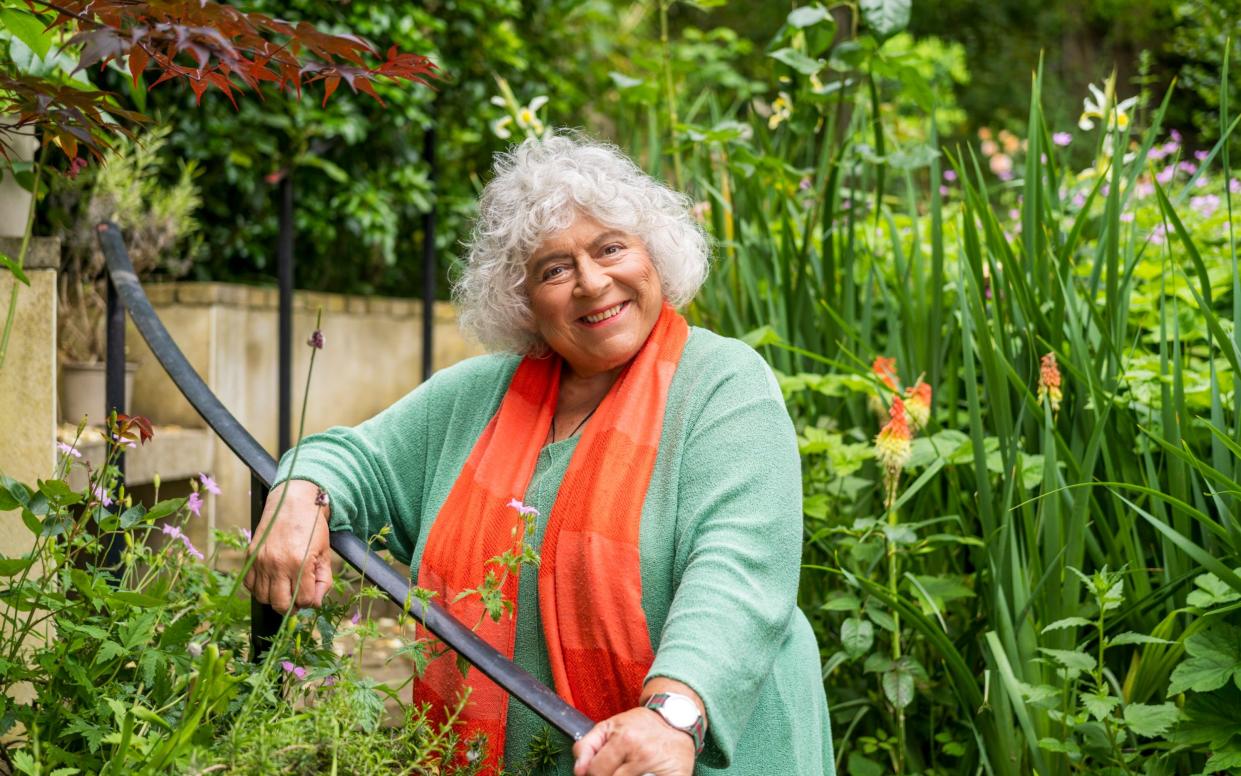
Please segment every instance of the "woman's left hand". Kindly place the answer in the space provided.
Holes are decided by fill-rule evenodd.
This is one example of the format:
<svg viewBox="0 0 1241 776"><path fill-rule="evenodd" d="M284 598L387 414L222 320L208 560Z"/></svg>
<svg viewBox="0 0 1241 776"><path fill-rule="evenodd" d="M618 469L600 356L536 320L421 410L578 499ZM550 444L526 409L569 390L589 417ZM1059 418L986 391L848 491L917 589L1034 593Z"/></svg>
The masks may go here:
<svg viewBox="0 0 1241 776"><path fill-rule="evenodd" d="M695 755L693 739L686 733L671 726L656 712L643 706L620 713L600 722L572 747L575 758L574 776L643 776L648 773L657 776L692 776Z"/></svg>

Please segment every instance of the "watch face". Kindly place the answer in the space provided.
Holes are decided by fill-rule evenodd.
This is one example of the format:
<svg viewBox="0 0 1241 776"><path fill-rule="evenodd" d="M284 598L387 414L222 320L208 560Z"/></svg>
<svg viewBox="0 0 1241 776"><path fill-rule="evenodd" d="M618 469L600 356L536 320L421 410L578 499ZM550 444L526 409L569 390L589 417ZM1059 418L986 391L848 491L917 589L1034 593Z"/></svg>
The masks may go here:
<svg viewBox="0 0 1241 776"><path fill-rule="evenodd" d="M672 726L682 729L686 729L692 726L699 717L698 707L687 697L674 695L667 698L662 708L665 717Z"/></svg>

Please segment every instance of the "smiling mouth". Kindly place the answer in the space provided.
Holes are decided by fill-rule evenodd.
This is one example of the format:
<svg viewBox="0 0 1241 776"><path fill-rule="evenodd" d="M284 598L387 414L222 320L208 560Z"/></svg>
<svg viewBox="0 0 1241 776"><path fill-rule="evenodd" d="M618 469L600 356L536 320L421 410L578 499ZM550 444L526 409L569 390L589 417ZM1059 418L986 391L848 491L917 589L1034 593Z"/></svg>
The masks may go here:
<svg viewBox="0 0 1241 776"><path fill-rule="evenodd" d="M588 324L599 324L617 315L628 305L628 301L624 301L599 312L584 316L580 319Z"/></svg>

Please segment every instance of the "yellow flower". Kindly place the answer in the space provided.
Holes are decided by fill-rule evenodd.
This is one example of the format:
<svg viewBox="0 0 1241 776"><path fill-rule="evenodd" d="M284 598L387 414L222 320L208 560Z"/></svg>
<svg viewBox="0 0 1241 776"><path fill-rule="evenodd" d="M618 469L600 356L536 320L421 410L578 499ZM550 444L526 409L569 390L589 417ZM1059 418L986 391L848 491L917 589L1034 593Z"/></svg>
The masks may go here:
<svg viewBox="0 0 1241 776"><path fill-rule="evenodd" d="M875 438L875 455L884 470L885 503L890 508L895 500L900 474L912 455L911 433L909 427L904 403L900 397L894 397L889 412L890 418Z"/></svg>
<svg viewBox="0 0 1241 776"><path fill-rule="evenodd" d="M789 119L793 111L793 107L791 97L785 92L781 91L772 105L772 113L768 120L769 129L775 129L781 123Z"/></svg>
<svg viewBox="0 0 1241 776"><path fill-rule="evenodd" d="M926 427L930 417L932 393L931 386L920 379L915 385L906 391L905 400L908 415L915 429L920 430Z"/></svg>

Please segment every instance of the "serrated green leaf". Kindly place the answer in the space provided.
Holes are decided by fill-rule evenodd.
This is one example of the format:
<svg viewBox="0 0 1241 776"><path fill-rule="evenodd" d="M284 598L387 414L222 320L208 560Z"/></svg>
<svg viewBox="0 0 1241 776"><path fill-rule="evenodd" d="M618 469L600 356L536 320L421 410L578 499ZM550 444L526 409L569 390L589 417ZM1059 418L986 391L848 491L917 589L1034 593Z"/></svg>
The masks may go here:
<svg viewBox="0 0 1241 776"><path fill-rule="evenodd" d="M1237 724L1237 709L1241 707L1241 690L1230 684L1218 691L1209 693L1192 693L1187 696L1184 711L1186 718L1167 736L1172 743L1208 748L1214 751L1230 749L1241 751L1241 732Z"/></svg>
<svg viewBox="0 0 1241 776"><path fill-rule="evenodd" d="M1081 752L1077 744L1071 740L1061 740L1048 737L1044 737L1039 740L1038 744L1040 748L1046 751L1056 752L1079 756Z"/></svg>
<svg viewBox="0 0 1241 776"><path fill-rule="evenodd" d="M1241 630L1225 623L1217 624L1190 637L1185 644L1186 652L1191 656L1177 665L1170 678L1168 693L1173 695L1190 690L1198 692L1208 692L1221 688L1235 675L1241 675Z"/></svg>
<svg viewBox="0 0 1241 776"><path fill-rule="evenodd" d="M1108 646L1116 646L1142 644L1171 644L1170 640L1130 631L1126 631L1113 638L1107 640Z"/></svg>
<svg viewBox="0 0 1241 776"><path fill-rule="evenodd" d="M1109 694L1105 690L1089 693L1081 693L1080 698L1083 708L1093 717L1097 720L1101 720L1108 716L1120 703L1120 699Z"/></svg>
<svg viewBox="0 0 1241 776"><path fill-rule="evenodd" d="M1054 622L1043 628L1042 633L1046 633L1057 630L1076 627L1090 626L1092 622L1082 617L1078 617L1074 616L1061 619Z"/></svg>
<svg viewBox="0 0 1241 776"><path fill-rule="evenodd" d="M1048 656L1068 671L1071 678L1080 673L1093 671L1096 665L1095 659L1084 652L1072 650L1063 650L1040 647L1039 651Z"/></svg>
<svg viewBox="0 0 1241 776"><path fill-rule="evenodd" d="M1241 594L1236 591L1214 574L1208 573L1194 578L1195 585L1198 589L1189 593L1187 597L1187 603L1192 606L1205 609L1218 605L1229 603L1241 599ZM1237 569L1238 573L1241 573L1241 569Z"/></svg>
<svg viewBox="0 0 1241 776"><path fill-rule="evenodd" d="M369 733L374 732L377 728L383 712L383 699L374 688L374 680L365 679L355 685L350 695L351 707L355 715L354 721L365 731Z"/></svg>
<svg viewBox="0 0 1241 776"><path fill-rule="evenodd" d="M127 653L125 649L121 644L107 639L100 647L96 654L94 661L96 665L108 662Z"/></svg>
<svg viewBox="0 0 1241 776"><path fill-rule="evenodd" d="M1154 705L1150 704L1133 703L1126 705L1123 714L1124 719L1131 732L1137 735L1150 738L1164 735L1175 723L1179 716L1179 711L1176 705L1172 703L1166 703Z"/></svg>
<svg viewBox="0 0 1241 776"><path fill-rule="evenodd" d="M870 650L874 640L874 628L870 621L854 617L844 621L841 628L841 641L846 654L855 659Z"/></svg>

